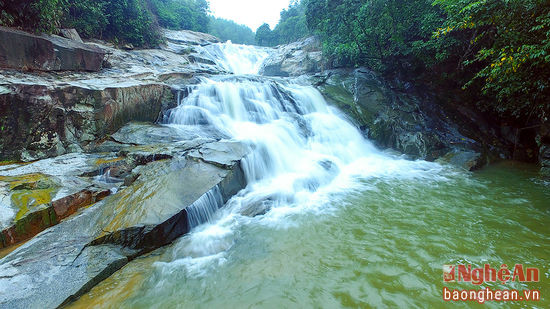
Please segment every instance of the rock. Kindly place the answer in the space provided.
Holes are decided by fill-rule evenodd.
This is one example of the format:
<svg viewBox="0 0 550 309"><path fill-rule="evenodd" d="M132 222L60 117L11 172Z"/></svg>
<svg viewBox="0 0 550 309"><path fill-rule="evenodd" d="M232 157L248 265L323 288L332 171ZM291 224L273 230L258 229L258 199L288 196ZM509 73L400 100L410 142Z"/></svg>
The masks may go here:
<svg viewBox="0 0 550 309"><path fill-rule="evenodd" d="M68 39L76 41L80 43L84 43L81 38L76 29L60 29L59 32L60 36L61 36Z"/></svg>
<svg viewBox="0 0 550 309"><path fill-rule="evenodd" d="M197 45L203 46L214 43L219 43L220 41L218 38L212 35L204 33L196 32L188 30L178 30L180 31L166 29L164 32L165 36L169 41L182 44Z"/></svg>
<svg viewBox="0 0 550 309"><path fill-rule="evenodd" d="M101 67L106 52L98 47L81 43L77 41L56 36L51 36L45 35L39 36L10 28L0 27L0 42L17 42L17 44L0 44L0 67L21 70L62 71L99 71Z"/></svg>
<svg viewBox="0 0 550 309"><path fill-rule="evenodd" d="M248 153L248 148L237 143L227 142L218 142L205 147L200 153L208 153L208 157L217 164L207 163L194 157L182 157L150 163L139 168L139 177L128 187L121 190L115 195L100 202L38 235L0 260L0 284L4 293L0 293L0 304L10 308L53 308L66 305L118 270L131 259L169 243L189 230L189 212L196 213L211 194L219 196L219 203L213 206L220 207L247 184L239 161ZM82 199L76 196L74 200L86 200L85 194Z"/></svg>
<svg viewBox="0 0 550 309"><path fill-rule="evenodd" d="M182 135L175 127L163 126L145 123L132 122L123 127L110 137L117 142L123 144L140 145L161 144L165 144L178 142L184 140L194 139L199 136Z"/></svg>
<svg viewBox="0 0 550 309"><path fill-rule="evenodd" d="M4 293L0 294L0 304L6 308L54 308L58 307L74 295L78 295L80 291L87 290L126 264L129 259L116 248L105 246L86 247L87 243L93 239L90 233L97 230L98 218L100 212L96 211L102 204L97 204L80 215L51 228L15 250L0 261L0 284Z"/></svg>
<svg viewBox="0 0 550 309"><path fill-rule="evenodd" d="M53 89L47 86L18 84L6 86L11 92L0 94L0 129L2 133L0 137L0 160L14 160L30 161L64 154L71 145L85 149L108 134L115 132L129 121L156 121L163 111L176 105L171 88L162 84L141 84L99 89L70 86L60 86Z"/></svg>
<svg viewBox="0 0 550 309"><path fill-rule="evenodd" d="M133 50L134 48L133 44L129 43L124 45L123 44L122 49L127 50Z"/></svg>
<svg viewBox="0 0 550 309"><path fill-rule="evenodd" d="M317 73L322 71L324 66L322 59L321 44L319 40L314 37L310 37L290 44L279 46L264 62L260 71L260 74L266 76L278 76L282 77L295 76L299 76L305 74Z"/></svg>
<svg viewBox="0 0 550 309"><path fill-rule="evenodd" d="M187 155L190 159L198 160L215 165L222 168L229 168L233 166L236 162L243 154L247 152L241 143L237 142L232 142L225 141L219 142L209 143L195 150L190 151Z"/></svg>
<svg viewBox="0 0 550 309"><path fill-rule="evenodd" d="M541 174L546 177L550 177L550 122L546 121L547 122L542 123L539 130L536 138L539 149L539 156L538 160L541 167Z"/></svg>
<svg viewBox="0 0 550 309"><path fill-rule="evenodd" d="M487 162L481 153L474 152L470 151L463 151L455 150L450 152L437 161L443 163L448 163L457 167L470 171L481 169Z"/></svg>
<svg viewBox="0 0 550 309"><path fill-rule="evenodd" d="M370 70L363 68L357 69L341 69L326 71L313 77L312 82L321 92L329 103L338 107L360 128L364 135L383 148L391 148L406 154L413 158L419 158L432 161L445 155L454 150L479 153L490 152L496 158L498 150L492 145L497 138L489 132L495 132L484 120L476 116L464 107L459 111L446 106L434 97L424 93L404 84L392 84L379 77ZM464 136L462 132L467 132L468 136ZM454 118L449 115L460 115ZM461 122L455 120L460 117Z"/></svg>
<svg viewBox="0 0 550 309"><path fill-rule="evenodd" d="M27 240L50 227L56 225L62 220L75 213L81 208L92 205L110 195L111 191L108 190L91 187L87 189L46 204L41 204L33 206L33 210L27 213L22 217L16 219L13 225L3 230L0 235L0 248L11 246Z"/></svg>
<svg viewBox="0 0 550 309"><path fill-rule="evenodd" d="M26 165L15 165L0 172L0 214L4 214L0 218L0 248L10 246L29 239L44 230L56 224L73 214L79 209L90 205L110 195L112 185L106 188L93 184L93 181L79 178L77 174L93 168L93 156L75 154L36 162Z"/></svg>

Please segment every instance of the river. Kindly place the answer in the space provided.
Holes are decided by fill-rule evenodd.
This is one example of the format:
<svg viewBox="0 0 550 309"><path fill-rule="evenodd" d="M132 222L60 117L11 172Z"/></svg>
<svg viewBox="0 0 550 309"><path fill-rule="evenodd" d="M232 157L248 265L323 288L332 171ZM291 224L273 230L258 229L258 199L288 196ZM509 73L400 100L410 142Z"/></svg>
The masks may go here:
<svg viewBox="0 0 550 309"><path fill-rule="evenodd" d="M486 283L482 286L494 289L538 289L544 299L539 302L486 303L490 306L549 307L550 241L550 184L539 177L534 166L511 162L504 162L473 173L437 163L410 160L393 152L377 149L336 109L328 105L316 89L300 80L260 77L257 72L268 51L251 47L228 44L217 44L205 49L222 66L236 74L205 79L165 117L164 125L179 128L198 126L225 138L249 144L253 152L241 162L249 185L221 209L216 211L220 198L213 192L191 210L193 231L168 246L133 261L74 303L70 307L125 308L303 308L374 307L379 308L442 307L442 287L466 289L479 288L468 283L444 283L442 269L445 264L471 264L475 267L523 264L540 270L541 282L523 283ZM461 304L475 307L476 303Z"/></svg>

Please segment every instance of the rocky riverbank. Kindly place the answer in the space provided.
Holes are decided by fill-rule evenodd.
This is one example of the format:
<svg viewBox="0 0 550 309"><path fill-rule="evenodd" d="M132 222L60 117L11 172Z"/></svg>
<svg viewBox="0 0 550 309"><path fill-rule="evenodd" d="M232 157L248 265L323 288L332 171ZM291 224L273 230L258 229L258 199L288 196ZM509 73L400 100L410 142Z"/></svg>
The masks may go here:
<svg viewBox="0 0 550 309"><path fill-rule="evenodd" d="M98 51L106 56L98 72L83 72L78 68L40 66L30 71L28 66L16 68L16 62L1 71L0 94L1 157L0 174L0 248L7 247L7 256L0 261L0 285L5 293L0 296L0 307L18 308L57 307L84 293L134 258L169 243L189 230L189 216L202 215L204 201L213 198L220 202L215 206L220 207L231 197L247 185L239 162L251 149L241 143L221 140L224 136L208 129L188 130L155 125L169 108L175 107L199 79L228 71L216 65L204 47L218 41L215 37L187 31L179 32L166 31L167 44L160 50L120 50L103 42L76 43L59 37L35 36L2 28L0 32L38 42L48 47L66 44L64 58L81 57L80 52L70 47L76 45ZM21 51L24 59L30 56L25 49ZM14 250L10 246L25 243ZM13 50L6 58L15 57Z"/></svg>
<svg viewBox="0 0 550 309"><path fill-rule="evenodd" d="M488 164L502 160L513 159L534 162L538 161L544 172L548 169L547 126L532 128L528 131L495 121L474 108L462 105L446 95L437 94L415 86L398 78L391 80L384 79L367 68L341 68L331 69L331 64L325 62L322 56L320 42L314 38L308 38L298 42L278 47L264 63L261 74L268 76L292 77L307 76L308 81L317 87L328 102L343 111L361 130L367 138L373 141L381 148L390 148L405 154L414 159L437 160L444 163L449 163L470 170L478 169Z"/></svg>
<svg viewBox="0 0 550 309"><path fill-rule="evenodd" d="M220 63L221 46L213 36L186 31L165 31L167 42L160 50L120 50L107 43L98 41L84 43L64 38L32 35L0 28L0 35L42 46L49 58L32 66L27 65L33 56L27 47L18 52L0 49L0 58L12 60L0 62L0 139L0 248L11 250L0 261L0 307L12 308L59 307L75 299L133 259L167 244L189 231L195 222L203 222L208 213L220 207L247 185L241 161L253 151L252 146L232 140L200 119L193 119L193 126L158 125L166 116L166 111L178 105L200 81L218 75L230 74L231 65ZM365 68L328 70L323 60L319 42L312 37L302 41L261 52L269 55L261 70L261 74L275 78L237 77L235 81L279 83L278 77L286 77L292 82L314 85L331 105L338 107L361 132L381 148L390 148L414 159L438 160L473 171L493 161L513 157L512 146L521 150L523 145L513 145L498 128L478 113L465 107L442 105L439 98L405 82L384 80ZM273 93L286 116L293 119L303 116L291 94L266 83L261 91ZM543 127L538 139L543 170L550 169L550 152L547 127ZM70 65L83 59L82 49L96 52L92 58L102 57L98 67ZM319 161L323 175L336 175L335 169L330 161ZM258 102L244 102L243 106L261 114ZM204 97L216 99L216 87L211 87ZM303 179L313 190L322 184ZM51 57L69 65L51 65ZM249 215L262 213L254 208ZM14 61L20 54L23 60Z"/></svg>
<svg viewBox="0 0 550 309"><path fill-rule="evenodd" d="M4 292L0 297L0 307L13 308L53 308L64 304L81 295L136 257L167 244L190 230L188 216L196 214L192 208L201 206L205 199L213 197L219 201L219 208L231 197L247 185L239 161L249 152L248 147L239 143L215 140L148 124L130 124L114 135L114 140L105 143L101 146L104 151L116 144L117 153L90 154L68 154L51 161L46 160L21 166L11 165L3 167L1 172L19 180L23 187L12 192L11 200L21 191L29 195L38 194L38 188L33 190L31 182L24 182L30 170L47 180L56 174L62 181L51 180L52 184L65 191L56 193L62 196L69 193L68 188L75 184L108 188L106 195L112 195L90 206L96 199L88 199L84 202L66 202L63 209L71 209L78 214L65 220L58 213L57 203L44 200L41 205L31 204L23 218L18 218L22 210L15 216L16 234L23 225L19 222L30 216L36 217L38 212L48 211L39 222L50 216L49 225L54 225L2 259L0 265L0 285ZM49 226L28 226L33 232Z"/></svg>

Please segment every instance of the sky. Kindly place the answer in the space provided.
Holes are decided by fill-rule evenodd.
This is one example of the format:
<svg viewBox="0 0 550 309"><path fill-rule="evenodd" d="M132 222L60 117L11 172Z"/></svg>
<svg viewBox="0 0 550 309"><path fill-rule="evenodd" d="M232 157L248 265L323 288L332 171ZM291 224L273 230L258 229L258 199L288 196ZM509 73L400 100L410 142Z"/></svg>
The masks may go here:
<svg viewBox="0 0 550 309"><path fill-rule="evenodd" d="M243 24L249 27L254 31L264 23L268 23L271 27L273 29L278 22L280 17L280 11L285 8L287 8L291 0L209 0L211 12L214 16L235 21L239 24Z"/></svg>

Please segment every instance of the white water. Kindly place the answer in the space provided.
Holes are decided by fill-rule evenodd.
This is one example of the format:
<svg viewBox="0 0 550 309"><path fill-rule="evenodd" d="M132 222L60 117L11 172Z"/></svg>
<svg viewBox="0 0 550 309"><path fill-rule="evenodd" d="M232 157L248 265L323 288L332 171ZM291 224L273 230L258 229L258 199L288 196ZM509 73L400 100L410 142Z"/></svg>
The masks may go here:
<svg viewBox="0 0 550 309"><path fill-rule="evenodd" d="M239 226L250 224L266 224L275 228L283 228L293 225L293 217L310 211L325 216L338 206L338 194L363 186L361 180L369 177L435 179L442 169L440 165L423 161L409 161L389 155L377 149L336 109L329 106L314 87L282 80L250 76L246 77L229 76L213 80L205 80L169 114L168 123L173 126L189 126L209 124L227 136L251 145L254 151L241 163L249 184L247 188L229 201L225 208L214 213L215 207L201 204L203 210L199 217L207 218L209 222L198 227L176 244L173 263L158 263L161 272L168 271L165 267L185 265L191 274L202 275L206 272L205 266L223 262L226 254L238 238ZM257 73L267 52L247 46L244 54L242 48L229 44L214 46L221 64L239 73ZM199 224L194 221L191 226Z"/></svg>
<svg viewBox="0 0 550 309"><path fill-rule="evenodd" d="M213 60L220 66L226 70L235 74L255 74L259 71L263 61L268 57L269 53L268 49L250 46L246 45L234 44L230 42L224 43L218 43L205 46L202 50L201 53L208 58Z"/></svg>

